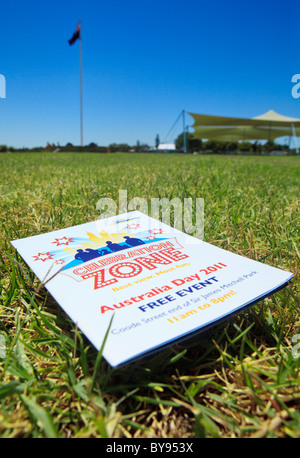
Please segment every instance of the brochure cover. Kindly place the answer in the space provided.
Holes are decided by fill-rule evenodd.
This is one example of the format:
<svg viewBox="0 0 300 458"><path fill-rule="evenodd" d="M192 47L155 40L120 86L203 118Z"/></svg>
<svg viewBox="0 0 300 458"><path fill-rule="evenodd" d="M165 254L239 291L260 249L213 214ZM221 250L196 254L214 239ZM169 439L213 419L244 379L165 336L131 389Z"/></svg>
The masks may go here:
<svg viewBox="0 0 300 458"><path fill-rule="evenodd" d="M197 239L137 211L10 242L58 303L99 351L109 328L103 355L109 364L114 367L152 352L217 322L271 294L288 283L293 274L224 250Z"/></svg>

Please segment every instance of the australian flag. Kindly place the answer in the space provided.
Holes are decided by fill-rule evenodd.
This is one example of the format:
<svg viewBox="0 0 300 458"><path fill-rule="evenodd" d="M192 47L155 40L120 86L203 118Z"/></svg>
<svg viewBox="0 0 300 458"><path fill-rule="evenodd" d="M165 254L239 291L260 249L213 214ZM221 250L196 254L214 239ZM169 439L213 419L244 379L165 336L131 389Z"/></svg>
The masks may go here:
<svg viewBox="0 0 300 458"><path fill-rule="evenodd" d="M81 26L80 22L79 22L73 35L69 41L68 39L69 44L72 45L80 38L81 30Z"/></svg>

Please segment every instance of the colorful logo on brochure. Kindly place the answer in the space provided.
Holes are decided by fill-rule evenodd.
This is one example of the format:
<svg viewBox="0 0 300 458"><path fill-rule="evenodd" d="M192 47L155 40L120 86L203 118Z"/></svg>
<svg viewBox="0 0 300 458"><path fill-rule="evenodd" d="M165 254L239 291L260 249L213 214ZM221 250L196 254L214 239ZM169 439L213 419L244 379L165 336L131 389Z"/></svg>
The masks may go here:
<svg viewBox="0 0 300 458"><path fill-rule="evenodd" d="M164 230L158 227L147 230L142 230L139 222L129 219L116 221L113 226L123 225L117 232L109 233L103 229L99 231L90 232L86 232L86 237L79 238L77 237L67 237L55 238L51 244L58 248L41 253L39 252L33 256L34 261L39 261L43 262L50 261L61 267L61 271L69 269L97 258L116 253L131 248L140 246L159 241L166 240L163 236Z"/></svg>

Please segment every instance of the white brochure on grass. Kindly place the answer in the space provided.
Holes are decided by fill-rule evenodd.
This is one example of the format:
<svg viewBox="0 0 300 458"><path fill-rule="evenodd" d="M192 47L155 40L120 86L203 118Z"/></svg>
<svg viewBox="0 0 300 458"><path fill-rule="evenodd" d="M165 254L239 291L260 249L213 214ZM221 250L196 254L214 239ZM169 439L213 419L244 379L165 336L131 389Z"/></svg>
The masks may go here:
<svg viewBox="0 0 300 458"><path fill-rule="evenodd" d="M41 281L46 282L45 287L96 348L100 349L112 318L103 355L111 366L116 366L164 346L216 322L270 294L287 283L292 278L293 274L224 250L185 234L138 211L129 213L11 242L21 256Z"/></svg>

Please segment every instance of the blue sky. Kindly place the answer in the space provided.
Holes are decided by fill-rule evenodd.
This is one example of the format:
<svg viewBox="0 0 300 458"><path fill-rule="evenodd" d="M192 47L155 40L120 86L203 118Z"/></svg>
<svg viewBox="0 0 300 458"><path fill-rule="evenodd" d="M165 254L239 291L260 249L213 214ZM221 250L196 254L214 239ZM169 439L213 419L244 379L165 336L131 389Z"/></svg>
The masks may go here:
<svg viewBox="0 0 300 458"><path fill-rule="evenodd" d="M72 35L80 17L82 24L84 122L84 144L95 142L100 145L125 142L134 145L138 141L152 145L157 134L164 140L172 141L180 133L181 125L172 132L173 137L166 138L171 127L182 110L204 114L253 117L272 109L284 115L300 118L300 100L291 96L291 77L300 71L300 46L299 3L295 0L277 2L266 0L235 0L210 2L201 0L151 0L111 0L106 2L90 1L55 1L50 2L10 0L1 4L1 49L0 72L6 79L6 99L0 99L0 143L20 147L44 146L49 142L64 145L68 142L80 145L79 64L79 42L69 47L68 40ZM192 119L187 117L188 124L192 124Z"/></svg>

